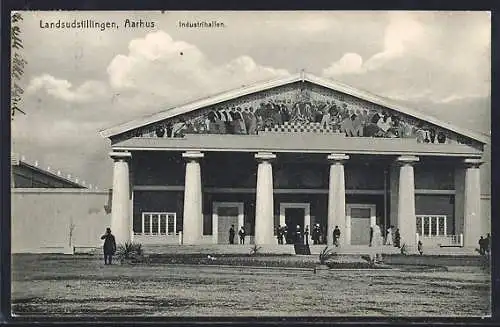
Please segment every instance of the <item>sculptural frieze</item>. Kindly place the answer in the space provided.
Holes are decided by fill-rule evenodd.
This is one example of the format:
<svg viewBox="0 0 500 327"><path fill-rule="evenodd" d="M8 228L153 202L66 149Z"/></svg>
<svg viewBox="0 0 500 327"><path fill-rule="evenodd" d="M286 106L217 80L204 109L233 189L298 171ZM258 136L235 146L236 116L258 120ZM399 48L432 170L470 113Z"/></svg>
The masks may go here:
<svg viewBox="0 0 500 327"><path fill-rule="evenodd" d="M307 132L343 134L347 137L410 138L415 139L417 143L432 143L436 144L453 143L467 143L466 139L446 130L404 114L352 96L316 85L307 82L306 86L291 84L244 96L187 113L141 128L127 135L127 137L183 137L189 134L221 134L254 135L264 131L269 132L296 133Z"/></svg>

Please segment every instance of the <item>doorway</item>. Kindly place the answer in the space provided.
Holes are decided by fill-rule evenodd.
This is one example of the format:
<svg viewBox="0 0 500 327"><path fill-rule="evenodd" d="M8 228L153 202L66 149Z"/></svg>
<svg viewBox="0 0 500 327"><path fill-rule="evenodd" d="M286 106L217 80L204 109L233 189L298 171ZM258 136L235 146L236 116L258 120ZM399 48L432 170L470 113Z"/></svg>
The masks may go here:
<svg viewBox="0 0 500 327"><path fill-rule="evenodd" d="M285 208L285 223L288 228L288 232L286 236L286 243L291 244L295 243L295 233L297 229L296 227L300 225L301 235L303 235L304 227L304 220L305 210L302 208Z"/></svg>
<svg viewBox="0 0 500 327"><path fill-rule="evenodd" d="M376 223L376 205L372 204L346 204L346 229L347 227L346 235L348 238L346 241L347 244L354 245L369 245L370 237L370 227Z"/></svg>
<svg viewBox="0 0 500 327"><path fill-rule="evenodd" d="M296 230L296 226L299 225L302 234L304 236L305 226L309 226L309 242L311 237L310 232L311 232L310 223L310 203L280 203L280 220L279 225L282 226L286 225L288 229L288 233L286 236L286 244L293 244Z"/></svg>
<svg viewBox="0 0 500 327"><path fill-rule="evenodd" d="M232 225L235 231L234 244L239 244L239 239L238 232L241 226L243 226L244 220L244 208L243 203L235 202L214 202L213 205L212 217L213 229L213 243L218 244L230 244L229 239L229 231Z"/></svg>

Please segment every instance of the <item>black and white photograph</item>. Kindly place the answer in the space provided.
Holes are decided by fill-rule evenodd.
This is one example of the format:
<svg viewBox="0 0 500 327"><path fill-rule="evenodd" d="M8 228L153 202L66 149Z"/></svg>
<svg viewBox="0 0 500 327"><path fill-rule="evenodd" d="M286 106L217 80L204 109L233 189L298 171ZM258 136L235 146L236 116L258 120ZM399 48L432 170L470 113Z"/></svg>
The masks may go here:
<svg viewBox="0 0 500 327"><path fill-rule="evenodd" d="M491 11L340 11L46 11L26 10L11 12L11 316L19 318L42 317L103 319L107 317L206 318L270 317L287 319L325 317L430 317L487 318L492 316L491 248Z"/></svg>

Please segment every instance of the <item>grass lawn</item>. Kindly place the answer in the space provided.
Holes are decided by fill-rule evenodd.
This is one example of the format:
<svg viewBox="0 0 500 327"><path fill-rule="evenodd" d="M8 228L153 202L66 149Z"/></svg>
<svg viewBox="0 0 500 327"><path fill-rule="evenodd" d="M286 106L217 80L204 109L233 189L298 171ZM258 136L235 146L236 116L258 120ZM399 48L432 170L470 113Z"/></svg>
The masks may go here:
<svg viewBox="0 0 500 327"><path fill-rule="evenodd" d="M14 255L12 265L12 306L14 315L37 315L66 316L83 315L100 316L104 315L191 316L341 316L490 316L490 274L478 267L448 267L448 271L426 270L319 270L314 274L311 268L296 269L245 267L222 267L203 265L162 264L105 266L99 257L23 255Z"/></svg>

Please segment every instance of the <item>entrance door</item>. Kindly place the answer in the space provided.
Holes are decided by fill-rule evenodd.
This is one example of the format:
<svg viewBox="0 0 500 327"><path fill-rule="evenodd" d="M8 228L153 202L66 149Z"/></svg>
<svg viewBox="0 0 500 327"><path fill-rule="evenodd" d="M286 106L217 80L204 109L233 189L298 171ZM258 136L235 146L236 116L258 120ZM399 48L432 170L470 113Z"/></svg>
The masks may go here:
<svg viewBox="0 0 500 327"><path fill-rule="evenodd" d="M304 226L304 220L305 212L304 208L285 208L285 223L288 228L288 232L286 236L286 243L291 244L295 243L295 234L298 224L301 229L301 233L303 236Z"/></svg>
<svg viewBox="0 0 500 327"><path fill-rule="evenodd" d="M243 203L230 203L214 202L213 207L213 227L214 243L221 244L229 244L229 231L232 225L235 231L234 244L239 244L239 239L238 232L240 228L243 224Z"/></svg>
<svg viewBox="0 0 500 327"><path fill-rule="evenodd" d="M348 231L348 236L350 236L350 242L347 242L347 244L356 245L369 245L370 235L370 229L371 225L375 224L376 220L375 214L376 210L376 206L369 204L346 204L347 213L346 218L347 222L346 226L350 229L350 234Z"/></svg>
<svg viewBox="0 0 500 327"><path fill-rule="evenodd" d="M311 231L310 222L310 203L291 203L281 202L280 205L280 216L279 225L283 227L286 224L288 231L286 242L290 244L291 243L295 243L294 238L297 225L300 225L302 236L306 227L304 226L309 226L309 230ZM309 236L309 242L310 240L310 234Z"/></svg>

